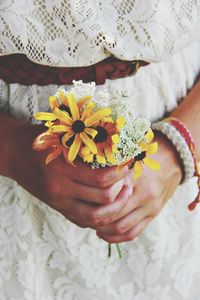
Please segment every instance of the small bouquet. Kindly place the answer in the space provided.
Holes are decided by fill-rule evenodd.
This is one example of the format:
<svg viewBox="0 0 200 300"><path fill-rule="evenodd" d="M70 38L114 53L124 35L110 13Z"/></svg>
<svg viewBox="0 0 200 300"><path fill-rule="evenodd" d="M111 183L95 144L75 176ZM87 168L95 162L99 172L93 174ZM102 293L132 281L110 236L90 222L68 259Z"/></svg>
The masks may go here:
<svg viewBox="0 0 200 300"><path fill-rule="evenodd" d="M142 168L144 164L153 170L159 170L160 164L148 156L157 152L158 146L157 142L152 142L154 136L148 120L136 116L129 107L126 94L118 93L114 95L105 90L101 90L95 93L96 87L94 82L85 84L81 81L74 81L73 86L68 92L64 89L59 89L55 95L49 97L50 112L37 112L34 116L36 120L44 121L47 130L36 138L33 144L33 148L38 151L49 148L51 150L46 159L46 164L48 164L59 156L62 155L67 163L75 166L75 159L80 158L86 163L90 164L92 168L96 168L110 166L122 166L126 164L133 169L133 178L139 178L142 174Z"/></svg>

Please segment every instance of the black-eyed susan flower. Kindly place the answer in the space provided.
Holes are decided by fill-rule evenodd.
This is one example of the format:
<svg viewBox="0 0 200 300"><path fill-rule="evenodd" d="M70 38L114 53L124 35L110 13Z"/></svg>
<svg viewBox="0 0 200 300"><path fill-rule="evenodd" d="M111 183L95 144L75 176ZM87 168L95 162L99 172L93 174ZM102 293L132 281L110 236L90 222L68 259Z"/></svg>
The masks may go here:
<svg viewBox="0 0 200 300"><path fill-rule="evenodd" d="M58 134L63 134L62 141L63 146L69 148L68 159L71 162L73 162L77 156L82 145L86 145L90 150L92 154L97 154L97 149L96 145L93 140L97 132L93 127L97 124L103 119L107 117L111 114L111 110L109 108L101 109L94 111L95 104L93 102L89 102L84 109L84 105L86 102L86 97L82 98L77 104L77 102L73 94L69 93L67 95L67 104L69 108L69 114L67 111L63 111L57 107L56 100L51 100L51 104L55 101L52 105L53 113L40 112L35 114L35 118L38 120L42 120L47 121L45 125L49 127L49 131Z"/></svg>
<svg viewBox="0 0 200 300"><path fill-rule="evenodd" d="M99 123L95 128L97 132L96 136L94 137L94 141L96 145L97 149L97 151L96 155L90 151L89 147L86 146L82 148L82 149L81 153L84 161L89 163L93 162L95 157L97 163L101 165L105 165L108 163L112 165L116 165L116 161L115 154L119 152L118 151L117 145L119 142L119 134L121 129L124 125L126 120L122 117L118 117L115 122L110 118L104 118L104 120L100 122Z"/></svg>
<svg viewBox="0 0 200 300"><path fill-rule="evenodd" d="M151 169L156 171L160 169L160 164L155 160L150 158L149 156L157 152L158 148L158 143L156 142L151 143L154 137L153 131L151 129L146 135L147 142L146 143L142 143L140 144L140 148L142 152L135 157L134 160L133 164L134 174L134 178L136 179L142 176L142 170L143 164L144 164Z"/></svg>

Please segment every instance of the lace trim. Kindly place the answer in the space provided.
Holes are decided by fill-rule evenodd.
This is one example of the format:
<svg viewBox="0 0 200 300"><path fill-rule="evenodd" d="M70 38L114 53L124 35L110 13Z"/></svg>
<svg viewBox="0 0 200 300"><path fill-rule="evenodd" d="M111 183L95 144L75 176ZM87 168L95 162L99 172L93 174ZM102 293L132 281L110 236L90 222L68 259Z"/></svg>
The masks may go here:
<svg viewBox="0 0 200 300"><path fill-rule="evenodd" d="M104 59L112 54L121 59L130 60L139 59L151 62L165 59L173 53L183 48L200 37L200 3L195 0L187 0L181 1L171 0L164 2L156 0L145 0L139 1L131 0L112 0L102 1L90 0L92 1L82 0L77 1L71 0L59 0L55 1L43 0L30 0L28 6L26 0L5 0L0 3L0 54L22 53L26 54L30 59L41 64L56 66L83 66L95 63Z"/></svg>

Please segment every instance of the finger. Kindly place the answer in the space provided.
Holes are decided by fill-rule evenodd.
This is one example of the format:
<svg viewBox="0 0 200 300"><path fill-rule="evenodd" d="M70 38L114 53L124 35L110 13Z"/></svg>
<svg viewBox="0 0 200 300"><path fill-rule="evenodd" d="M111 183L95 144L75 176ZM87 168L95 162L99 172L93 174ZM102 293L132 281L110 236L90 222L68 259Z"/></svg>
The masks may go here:
<svg viewBox="0 0 200 300"><path fill-rule="evenodd" d="M146 217L133 228L129 231L124 234L114 235L105 235L97 233L98 237L101 238L109 243L118 243L125 242L133 240L139 235L143 232L150 222L152 218L150 217Z"/></svg>
<svg viewBox="0 0 200 300"><path fill-rule="evenodd" d="M157 197L157 195L152 193L152 189L150 187L142 188L141 187L141 186L137 184L133 190L133 192L127 203L119 213L113 221L119 220L120 219L129 214L130 212L139 208L142 207L147 211L149 215L151 214L152 210L155 210L157 205L159 208L159 201L154 197Z"/></svg>
<svg viewBox="0 0 200 300"><path fill-rule="evenodd" d="M133 195L131 195L128 200L127 202L120 211L116 214L111 217L113 218L108 217L108 219L106 223L106 224L113 223L121 219L125 216L127 215L134 210L140 207L138 203L136 203L134 198Z"/></svg>
<svg viewBox="0 0 200 300"><path fill-rule="evenodd" d="M106 225L107 224L115 222L121 219L133 211L137 209L138 209L144 205L147 201L143 199L138 191L133 190L133 191L127 202L119 212L118 214L113 215L111 219L105 220Z"/></svg>
<svg viewBox="0 0 200 300"><path fill-rule="evenodd" d="M67 209L63 209L62 212L66 217L70 214L71 218L73 216L80 221L83 226L84 223L86 227L96 228L100 226L104 225L104 220L116 213L124 206L130 194L130 190L128 186L123 186L123 187L116 199L113 203L105 205L101 205L84 201L73 199L70 202L68 201Z"/></svg>
<svg viewBox="0 0 200 300"><path fill-rule="evenodd" d="M100 227L98 231L100 234L113 235L120 235L124 234L130 230L134 227L143 219L147 216L146 213L146 211L142 208L138 208L131 212L127 215L119 220L113 223L109 224L105 226Z"/></svg>
<svg viewBox="0 0 200 300"><path fill-rule="evenodd" d="M108 187L124 178L128 171L128 168L129 167L125 166L119 170L119 168L115 167L108 167L96 169L92 169L90 165L77 161L76 163L76 167L70 166L66 169L69 169L66 171L68 175L69 176L75 181L85 185L96 187Z"/></svg>
<svg viewBox="0 0 200 300"><path fill-rule="evenodd" d="M67 194L72 198L83 200L89 202L103 204L107 204L113 202L121 190L123 186L124 182L124 178L107 188L99 188L91 187L75 182L72 181L70 184L70 189L68 189Z"/></svg>
<svg viewBox="0 0 200 300"><path fill-rule="evenodd" d="M99 207L98 212L98 217L105 221L106 220L113 217L121 211L128 201L129 198L132 192L132 189L128 186L124 185L120 192L112 203Z"/></svg>

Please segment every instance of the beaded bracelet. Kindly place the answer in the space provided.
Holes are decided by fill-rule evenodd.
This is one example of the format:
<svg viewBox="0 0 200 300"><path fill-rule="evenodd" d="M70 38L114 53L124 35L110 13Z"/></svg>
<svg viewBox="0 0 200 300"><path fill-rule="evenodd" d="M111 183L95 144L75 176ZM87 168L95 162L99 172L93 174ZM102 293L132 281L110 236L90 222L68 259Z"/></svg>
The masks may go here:
<svg viewBox="0 0 200 300"><path fill-rule="evenodd" d="M191 133L183 123L177 119L172 117L170 117L158 122L153 124L152 127L155 130L157 130L164 134L172 143L179 154L183 164L184 178L182 182L185 182L194 176L198 176L198 184L199 192L197 196L193 202L188 205L189 210L193 210L200 201L200 173L198 168L198 164L195 155L195 147L193 139Z"/></svg>

